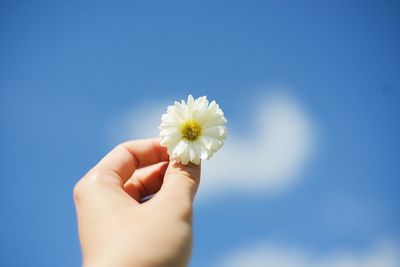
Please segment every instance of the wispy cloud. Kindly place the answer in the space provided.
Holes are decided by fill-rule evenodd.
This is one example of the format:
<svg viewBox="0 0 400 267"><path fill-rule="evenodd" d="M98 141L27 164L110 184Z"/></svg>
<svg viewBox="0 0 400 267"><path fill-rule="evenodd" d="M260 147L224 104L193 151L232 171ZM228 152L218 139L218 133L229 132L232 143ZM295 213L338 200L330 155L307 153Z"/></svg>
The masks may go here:
<svg viewBox="0 0 400 267"><path fill-rule="evenodd" d="M270 94L254 101L257 108L250 116L257 118L250 130L251 136L242 136L232 130L223 149L216 154L210 161L203 162L201 187L199 193L199 199L205 199L223 193L237 192L242 193L259 193L268 194L280 192L292 185L298 180L304 167L311 157L315 148L315 141L316 137L314 124L311 118L294 97L286 94ZM125 139L146 137L158 135L157 128L159 124L161 115L169 103L161 100L151 104L144 104L138 107L117 119L110 127L115 142Z"/></svg>
<svg viewBox="0 0 400 267"><path fill-rule="evenodd" d="M400 247L396 243L388 241L384 241L375 243L368 248L362 251L344 250L337 250L321 254L315 253L298 248L288 246L284 246L266 242L248 246L233 252L222 259L216 266L221 267L265 267L269 266L278 267L396 267L400 266Z"/></svg>

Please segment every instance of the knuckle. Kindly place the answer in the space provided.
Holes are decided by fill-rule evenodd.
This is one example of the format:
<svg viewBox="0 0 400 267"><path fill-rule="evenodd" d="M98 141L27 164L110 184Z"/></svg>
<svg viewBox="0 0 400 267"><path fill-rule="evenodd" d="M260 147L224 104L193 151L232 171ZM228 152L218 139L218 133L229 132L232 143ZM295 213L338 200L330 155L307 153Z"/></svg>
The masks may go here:
<svg viewBox="0 0 400 267"><path fill-rule="evenodd" d="M113 177L117 175L113 172L107 169L96 167L95 168L91 169L86 176L82 179L86 185L90 187L93 186L104 184L106 177Z"/></svg>
<svg viewBox="0 0 400 267"><path fill-rule="evenodd" d="M124 154L133 159L136 165L136 166L140 166L140 163L138 158L132 152L130 148L131 147L133 147L135 143L133 142L138 142L138 140L134 141L129 141L118 144L113 150L116 151L118 151Z"/></svg>
<svg viewBox="0 0 400 267"><path fill-rule="evenodd" d="M200 176L200 169L199 167L194 165L190 165L186 166L181 165L179 166L173 166L174 168L170 170L171 174L176 175L178 174L181 175L185 176L194 180L199 180Z"/></svg>
<svg viewBox="0 0 400 267"><path fill-rule="evenodd" d="M197 176L192 175L188 172L184 171L167 171L165 175L165 177L173 177L181 181L186 184L189 188L197 188L198 186L199 180L195 177Z"/></svg>
<svg viewBox="0 0 400 267"><path fill-rule="evenodd" d="M103 176L107 174L106 170L102 168L96 167L92 169L91 169L83 179L88 180L93 182L97 181Z"/></svg>
<svg viewBox="0 0 400 267"><path fill-rule="evenodd" d="M127 142L122 142L124 143L118 143L120 144L116 145L114 149L117 150L126 150L127 144Z"/></svg>
<svg viewBox="0 0 400 267"><path fill-rule="evenodd" d="M108 174L105 170L98 168L93 168L82 178L76 183L73 189L73 193L74 199L78 202L81 197L85 194L86 194L89 189L101 183L102 183L104 176Z"/></svg>
<svg viewBox="0 0 400 267"><path fill-rule="evenodd" d="M83 178L79 180L75 185L73 189L73 193L74 199L76 202L79 202L79 200L84 191Z"/></svg>
<svg viewBox="0 0 400 267"><path fill-rule="evenodd" d="M128 144L127 142L123 142L121 143L120 143L113 148L112 151L117 151L119 153L127 153L129 151L128 148Z"/></svg>

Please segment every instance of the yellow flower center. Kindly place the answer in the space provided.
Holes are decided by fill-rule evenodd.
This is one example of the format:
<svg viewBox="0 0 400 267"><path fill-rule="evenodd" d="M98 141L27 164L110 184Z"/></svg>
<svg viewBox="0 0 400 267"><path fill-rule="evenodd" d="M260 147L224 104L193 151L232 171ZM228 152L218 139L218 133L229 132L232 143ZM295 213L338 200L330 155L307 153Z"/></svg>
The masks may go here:
<svg viewBox="0 0 400 267"><path fill-rule="evenodd" d="M186 122L181 126L181 133L184 139L191 141L193 141L197 139L201 134L202 129L200 124L196 121L194 120L190 120Z"/></svg>

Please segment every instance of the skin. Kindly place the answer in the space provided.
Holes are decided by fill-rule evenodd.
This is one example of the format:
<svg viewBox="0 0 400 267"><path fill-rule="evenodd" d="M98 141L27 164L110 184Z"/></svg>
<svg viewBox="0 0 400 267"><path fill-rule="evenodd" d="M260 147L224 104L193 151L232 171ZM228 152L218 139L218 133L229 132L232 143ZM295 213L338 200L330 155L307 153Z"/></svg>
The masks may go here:
<svg viewBox="0 0 400 267"><path fill-rule="evenodd" d="M193 200L199 184L200 176L200 166L192 164L186 165L179 164L174 161L169 162L169 157L165 148L160 146L158 139L148 139L130 141L117 146L108 154L77 183L74 189L74 198L77 212L79 235L81 243L83 258L83 267L100 267L104 266L123 267L150 267L187 266L191 254L192 234L192 220ZM145 202L141 201L144 197L156 193L151 199Z"/></svg>

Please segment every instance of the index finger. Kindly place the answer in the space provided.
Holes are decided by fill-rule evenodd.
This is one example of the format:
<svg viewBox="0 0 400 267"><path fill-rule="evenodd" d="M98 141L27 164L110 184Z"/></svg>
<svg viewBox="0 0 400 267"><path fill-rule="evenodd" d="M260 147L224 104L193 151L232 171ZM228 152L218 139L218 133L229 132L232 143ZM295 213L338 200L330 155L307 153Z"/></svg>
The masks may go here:
<svg viewBox="0 0 400 267"><path fill-rule="evenodd" d="M169 159L166 148L161 146L159 138L151 138L153 139L134 140L123 143L117 146L102 159L93 169L105 169L116 174L120 179L121 187L129 179L137 168L145 167L151 165L164 161L168 161Z"/></svg>

